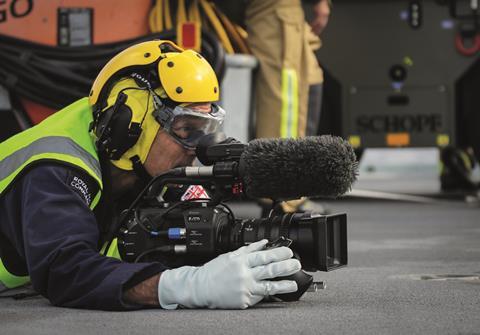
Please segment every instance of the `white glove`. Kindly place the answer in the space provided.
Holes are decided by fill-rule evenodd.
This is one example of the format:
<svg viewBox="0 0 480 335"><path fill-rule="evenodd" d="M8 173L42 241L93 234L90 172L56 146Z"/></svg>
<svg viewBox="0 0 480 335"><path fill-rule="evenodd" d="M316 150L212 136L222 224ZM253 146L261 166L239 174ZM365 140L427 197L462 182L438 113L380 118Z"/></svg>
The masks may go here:
<svg viewBox="0 0 480 335"><path fill-rule="evenodd" d="M292 250L286 247L281 247L268 250L262 250L269 240L262 240L228 253L221 255L200 267L185 266L175 269L164 271L161 275L158 288L159 303L163 309L175 309L180 305L190 308L199 308L244 309L254 305L259 302L267 296L271 295L294 292L298 289L296 282L287 280L277 281L267 281L266 279L294 274L301 269L300 261L291 258L293 254Z"/></svg>

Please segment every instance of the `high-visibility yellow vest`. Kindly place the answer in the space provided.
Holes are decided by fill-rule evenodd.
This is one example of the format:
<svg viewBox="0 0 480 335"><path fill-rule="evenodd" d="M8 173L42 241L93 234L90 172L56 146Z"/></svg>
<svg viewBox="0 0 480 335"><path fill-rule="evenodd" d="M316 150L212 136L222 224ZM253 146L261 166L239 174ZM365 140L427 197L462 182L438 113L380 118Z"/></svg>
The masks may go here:
<svg viewBox="0 0 480 335"><path fill-rule="evenodd" d="M88 98L83 98L66 107L49 117L39 124L8 139L0 144L0 198L14 184L16 179L21 176L23 171L34 164L44 161L54 161L79 168L96 180L100 189L91 202L90 207L93 210L100 199L103 186L102 181L100 164L93 137L89 131L90 124L93 120L92 112L88 103ZM26 284L30 280L28 276L16 276L7 271L0 258L0 287L13 288Z"/></svg>

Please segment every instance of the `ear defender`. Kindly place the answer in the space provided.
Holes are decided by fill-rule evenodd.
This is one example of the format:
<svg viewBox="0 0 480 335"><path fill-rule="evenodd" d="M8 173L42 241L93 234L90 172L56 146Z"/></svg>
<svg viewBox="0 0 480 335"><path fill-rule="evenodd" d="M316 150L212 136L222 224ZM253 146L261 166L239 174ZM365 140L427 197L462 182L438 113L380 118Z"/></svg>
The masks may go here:
<svg viewBox="0 0 480 335"><path fill-rule="evenodd" d="M98 150L106 153L108 158L111 160L117 160L130 148L137 142L142 132L141 124L136 122L131 122L132 118L132 110L125 103L127 99L127 95L120 91L113 106L109 107L105 111L100 113L95 132L97 137L96 145Z"/></svg>

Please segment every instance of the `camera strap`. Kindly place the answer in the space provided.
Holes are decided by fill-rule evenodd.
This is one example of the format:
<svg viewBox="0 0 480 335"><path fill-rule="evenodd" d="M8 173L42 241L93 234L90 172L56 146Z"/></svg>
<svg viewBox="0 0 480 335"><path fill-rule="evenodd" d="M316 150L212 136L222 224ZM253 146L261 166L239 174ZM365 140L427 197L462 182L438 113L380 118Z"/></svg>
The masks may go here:
<svg viewBox="0 0 480 335"><path fill-rule="evenodd" d="M152 178L145 168L141 161L139 156L135 154L135 156L130 157L131 163L132 161L133 170L137 176L145 185L149 182Z"/></svg>

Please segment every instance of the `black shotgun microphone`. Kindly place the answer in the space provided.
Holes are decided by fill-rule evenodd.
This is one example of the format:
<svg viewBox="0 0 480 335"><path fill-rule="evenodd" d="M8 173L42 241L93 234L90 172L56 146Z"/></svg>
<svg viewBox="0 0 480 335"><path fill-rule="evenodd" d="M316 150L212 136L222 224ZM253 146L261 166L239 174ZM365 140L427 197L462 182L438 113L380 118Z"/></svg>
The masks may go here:
<svg viewBox="0 0 480 335"><path fill-rule="evenodd" d="M249 142L240 158L239 173L242 178L247 195L258 198L263 197L275 199L292 199L304 196L315 197L337 197L345 193L350 189L358 174L358 165L354 151L350 144L342 138L328 135L313 136L297 139L257 139Z"/></svg>
<svg viewBox="0 0 480 335"><path fill-rule="evenodd" d="M246 144L222 137L207 137L201 141L197 150L197 156L202 164L214 166L200 168L201 175L219 176L219 172L225 173L223 161L238 161L237 168L232 170L232 176L240 177L244 185L244 189L247 195L254 198L292 199L304 196L317 197L336 197L342 195L350 189L358 174L358 165L353 149L348 142L341 138L328 135L307 137L298 139L257 139Z"/></svg>

